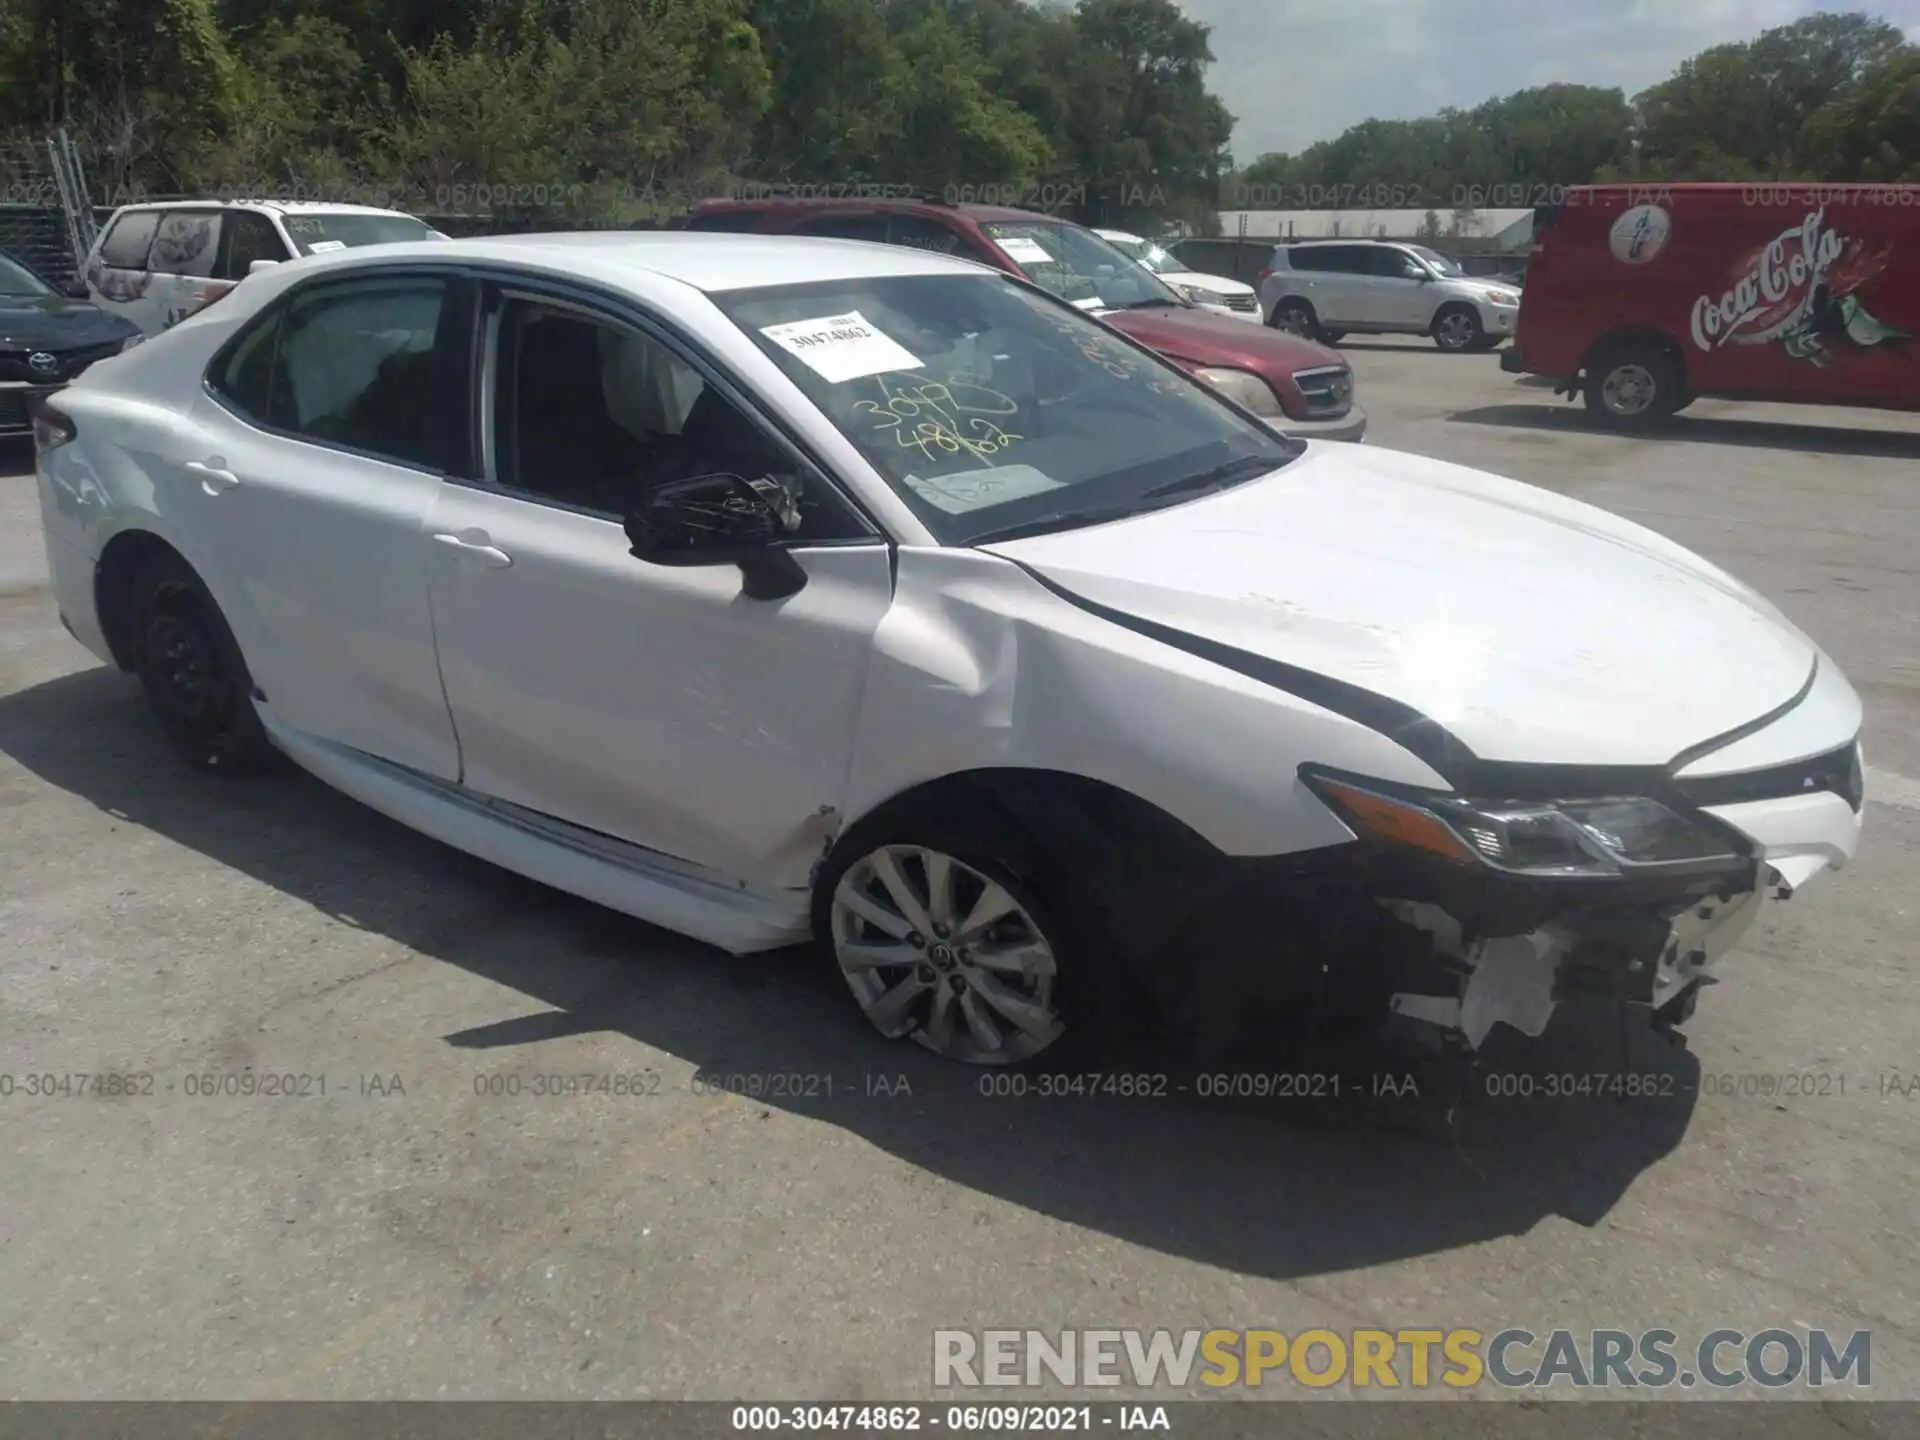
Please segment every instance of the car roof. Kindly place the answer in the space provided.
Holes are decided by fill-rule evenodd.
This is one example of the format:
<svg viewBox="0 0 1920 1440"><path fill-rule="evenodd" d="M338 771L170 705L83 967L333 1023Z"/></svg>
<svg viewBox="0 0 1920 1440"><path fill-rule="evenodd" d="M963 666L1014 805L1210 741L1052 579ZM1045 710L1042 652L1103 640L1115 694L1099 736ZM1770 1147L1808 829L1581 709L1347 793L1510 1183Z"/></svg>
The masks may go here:
<svg viewBox="0 0 1920 1440"><path fill-rule="evenodd" d="M879 276L998 274L989 265L913 247L822 237L678 231L590 231L504 235L401 243L346 250L290 263L313 268L417 260L520 263L577 274L616 285L636 274L654 274L707 292L862 279Z"/></svg>
<svg viewBox="0 0 1920 1440"><path fill-rule="evenodd" d="M412 217L394 209L343 203L263 199L210 199L201 200L181 200L142 202L121 207L121 212L158 212L178 210L223 210L266 211L285 214L338 213Z"/></svg>
<svg viewBox="0 0 1920 1440"><path fill-rule="evenodd" d="M846 197L777 197L765 199L707 199L697 205L694 214L751 213L773 213L829 209L921 215L933 217L958 215L980 223L1049 223L1078 224L1044 212L997 205L850 195Z"/></svg>

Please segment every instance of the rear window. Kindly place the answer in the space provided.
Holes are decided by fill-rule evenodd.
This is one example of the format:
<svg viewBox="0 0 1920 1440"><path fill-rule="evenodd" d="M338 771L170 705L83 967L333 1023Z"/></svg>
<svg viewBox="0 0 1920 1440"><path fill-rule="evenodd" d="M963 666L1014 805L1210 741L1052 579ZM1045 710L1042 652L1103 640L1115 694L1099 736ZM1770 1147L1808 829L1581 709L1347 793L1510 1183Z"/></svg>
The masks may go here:
<svg viewBox="0 0 1920 1440"><path fill-rule="evenodd" d="M411 216L333 212L283 215L282 223L300 255L378 244L418 241L432 238L435 232L426 223Z"/></svg>
<svg viewBox="0 0 1920 1440"><path fill-rule="evenodd" d="M159 211L125 213L110 226L101 246L99 257L102 264L119 269L144 269L159 220Z"/></svg>

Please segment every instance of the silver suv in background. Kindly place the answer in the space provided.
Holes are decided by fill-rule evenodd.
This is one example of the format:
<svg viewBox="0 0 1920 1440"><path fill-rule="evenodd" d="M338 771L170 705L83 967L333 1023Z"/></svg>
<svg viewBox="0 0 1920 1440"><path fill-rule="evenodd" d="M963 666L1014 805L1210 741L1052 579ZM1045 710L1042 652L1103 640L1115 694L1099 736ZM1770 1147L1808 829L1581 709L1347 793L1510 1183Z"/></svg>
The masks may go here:
<svg viewBox="0 0 1920 1440"><path fill-rule="evenodd" d="M1277 245L1258 283L1262 312L1270 326L1332 344L1348 333L1430 335L1441 350L1453 352L1493 349L1514 332L1521 294L1515 285L1471 277L1454 261L1422 245L1376 240L1290 242Z"/></svg>

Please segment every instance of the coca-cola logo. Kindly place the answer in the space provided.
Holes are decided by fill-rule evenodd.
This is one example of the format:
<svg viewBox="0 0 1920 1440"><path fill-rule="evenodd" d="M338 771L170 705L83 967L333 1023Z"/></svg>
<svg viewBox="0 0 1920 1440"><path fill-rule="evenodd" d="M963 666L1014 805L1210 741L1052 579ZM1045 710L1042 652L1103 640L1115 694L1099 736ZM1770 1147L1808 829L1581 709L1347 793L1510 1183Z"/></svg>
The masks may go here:
<svg viewBox="0 0 1920 1440"><path fill-rule="evenodd" d="M1739 260L1731 271L1729 288L1720 296L1702 295L1695 300L1691 315L1691 338L1701 351L1730 343L1749 344L1771 340L1792 326L1804 313L1819 282L1846 247L1841 237L1826 227L1824 210L1807 214L1801 223L1784 231L1766 245Z"/></svg>

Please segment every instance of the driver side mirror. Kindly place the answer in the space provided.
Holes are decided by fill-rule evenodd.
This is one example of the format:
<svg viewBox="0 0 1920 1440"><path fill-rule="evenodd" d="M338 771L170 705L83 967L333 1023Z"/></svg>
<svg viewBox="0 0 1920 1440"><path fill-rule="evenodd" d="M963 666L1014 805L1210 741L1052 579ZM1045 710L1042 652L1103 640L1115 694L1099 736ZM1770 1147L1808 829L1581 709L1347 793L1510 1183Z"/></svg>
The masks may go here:
<svg viewBox="0 0 1920 1440"><path fill-rule="evenodd" d="M90 298L90 290L84 278L75 278L64 288L64 295L68 298L78 300L86 300Z"/></svg>
<svg viewBox="0 0 1920 1440"><path fill-rule="evenodd" d="M250 262L248 269L248 275L258 274L278 266L281 262L270 259L255 259Z"/></svg>
<svg viewBox="0 0 1920 1440"><path fill-rule="evenodd" d="M776 600L796 593L807 584L807 574L788 552L785 542L801 525L797 488L792 481L770 476L751 481L734 473L716 473L667 483L650 490L624 522L633 557L660 565L737 564L743 576L743 593L753 600Z"/></svg>

